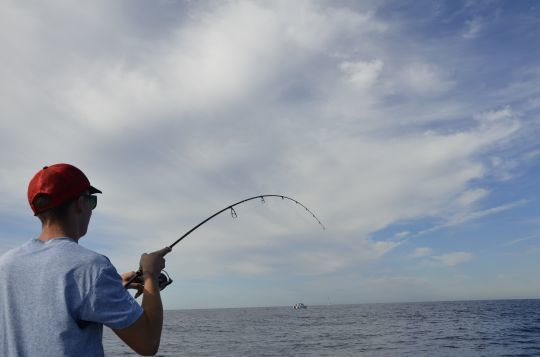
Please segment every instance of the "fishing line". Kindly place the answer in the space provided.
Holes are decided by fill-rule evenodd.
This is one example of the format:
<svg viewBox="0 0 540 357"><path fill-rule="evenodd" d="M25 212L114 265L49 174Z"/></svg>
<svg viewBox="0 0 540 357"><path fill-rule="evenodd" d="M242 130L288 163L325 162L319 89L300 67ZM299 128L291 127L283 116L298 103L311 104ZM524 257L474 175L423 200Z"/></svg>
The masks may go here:
<svg viewBox="0 0 540 357"><path fill-rule="evenodd" d="M304 208L317 222L322 228L324 230L326 229L322 222L317 217L313 212L300 202L290 197L282 195L269 194L267 195L260 195L248 198L235 203L224 208L210 216L192 228L170 245L171 250L177 244L194 231L204 224L218 215L229 210L232 218L234 219L239 217L233 207L255 199L260 199L262 204L266 203L265 197L275 197L294 202ZM161 273L158 279L160 290L163 290L167 286L172 283L172 279L165 273ZM135 280L142 275L142 271L138 270L134 276L124 285L126 288Z"/></svg>

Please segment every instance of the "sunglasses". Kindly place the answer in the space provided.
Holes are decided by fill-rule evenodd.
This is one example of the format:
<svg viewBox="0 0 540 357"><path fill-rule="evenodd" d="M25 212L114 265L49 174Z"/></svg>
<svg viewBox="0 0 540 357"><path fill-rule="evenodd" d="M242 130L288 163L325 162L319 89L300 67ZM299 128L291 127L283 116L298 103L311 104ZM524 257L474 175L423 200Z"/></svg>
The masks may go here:
<svg viewBox="0 0 540 357"><path fill-rule="evenodd" d="M86 194L82 195L82 196L87 198L90 205L91 210L95 209L97 205L97 196L93 195Z"/></svg>

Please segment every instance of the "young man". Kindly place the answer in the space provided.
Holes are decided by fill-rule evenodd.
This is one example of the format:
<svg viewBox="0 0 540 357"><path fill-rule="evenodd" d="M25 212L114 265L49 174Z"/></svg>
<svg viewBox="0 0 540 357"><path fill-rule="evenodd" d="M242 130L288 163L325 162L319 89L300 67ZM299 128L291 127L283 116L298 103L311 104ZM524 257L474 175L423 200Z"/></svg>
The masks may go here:
<svg viewBox="0 0 540 357"><path fill-rule="evenodd" d="M82 171L70 164L56 164L42 169L31 180L28 189L28 198L31 208L43 225L40 236L15 249L9 251L0 257L0 356L103 356L102 335L103 325L107 325L129 346L137 353L145 355L154 355L159 348L163 317L163 311L158 284L158 277L165 264L164 256L171 250L167 247L153 253L141 255L140 264L143 276L130 286L143 293L142 305L138 304L122 285L136 273L132 272L120 276L107 258L83 247L78 244L79 239L86 234L92 213L97 204L97 194L102 192L93 187Z"/></svg>

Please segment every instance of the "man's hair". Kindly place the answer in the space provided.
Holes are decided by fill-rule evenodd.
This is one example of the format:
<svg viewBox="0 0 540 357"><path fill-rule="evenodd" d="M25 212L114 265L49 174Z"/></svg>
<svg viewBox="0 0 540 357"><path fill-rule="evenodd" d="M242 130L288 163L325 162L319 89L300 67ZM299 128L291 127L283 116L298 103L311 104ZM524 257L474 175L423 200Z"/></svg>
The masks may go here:
<svg viewBox="0 0 540 357"><path fill-rule="evenodd" d="M47 222L65 222L69 212L69 209L74 200L72 200L59 206L55 207L37 214L37 216L43 224ZM49 195L45 194L39 194L34 198L33 203L34 207L38 208L46 206L50 203L52 199Z"/></svg>

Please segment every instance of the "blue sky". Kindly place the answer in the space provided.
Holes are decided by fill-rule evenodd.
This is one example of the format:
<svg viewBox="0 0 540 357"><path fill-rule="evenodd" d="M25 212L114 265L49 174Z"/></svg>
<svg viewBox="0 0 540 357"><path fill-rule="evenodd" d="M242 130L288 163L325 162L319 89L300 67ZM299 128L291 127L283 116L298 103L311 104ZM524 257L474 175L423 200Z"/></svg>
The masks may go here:
<svg viewBox="0 0 540 357"><path fill-rule="evenodd" d="M236 221L224 213L181 242L167 258L168 271L176 282L163 292L165 309L310 304L538 297L540 261L539 175L540 43L540 5L535 1L198 1L134 1L75 3L58 0L45 3L5 1L0 5L0 127L0 193L0 253L38 235L40 228L26 201L27 182L41 166L59 162L70 162L85 171L93 184L103 190L88 235L79 243L109 257L120 272L136 268L139 254L166 246L204 218L232 203L257 194L276 193L294 197L314 211L328 228L325 232L298 206L271 199L238 207Z"/></svg>

